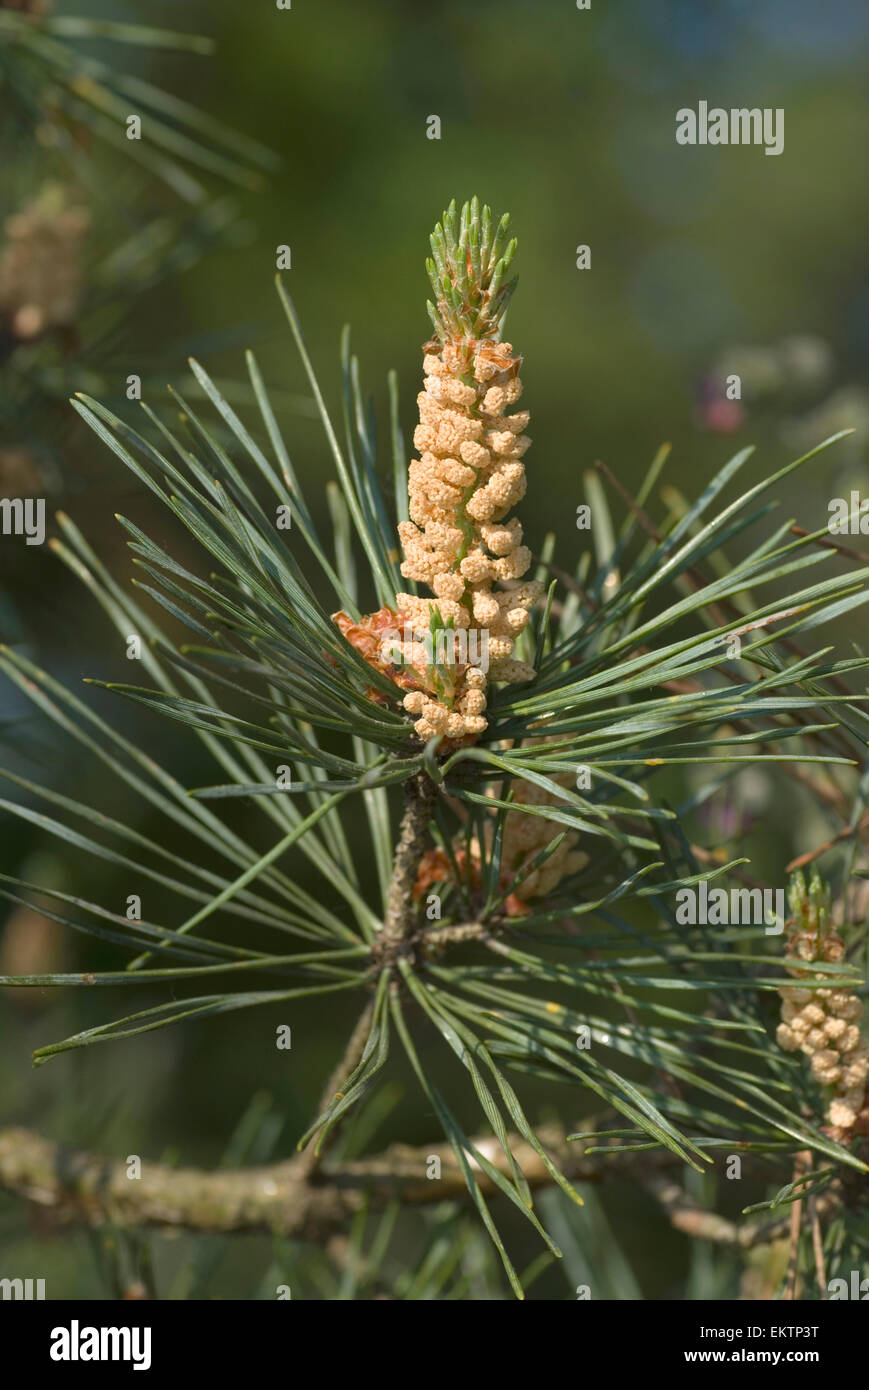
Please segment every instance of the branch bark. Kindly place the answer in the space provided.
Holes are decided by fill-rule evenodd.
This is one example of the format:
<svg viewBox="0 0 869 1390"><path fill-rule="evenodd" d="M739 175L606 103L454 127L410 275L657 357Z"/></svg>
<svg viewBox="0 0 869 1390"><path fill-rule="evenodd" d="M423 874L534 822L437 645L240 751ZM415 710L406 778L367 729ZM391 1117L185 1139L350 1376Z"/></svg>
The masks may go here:
<svg viewBox="0 0 869 1390"><path fill-rule="evenodd" d="M448 1200L468 1201L467 1189L450 1144L433 1143L420 1148L396 1143L379 1154L310 1177L303 1156L285 1162L239 1170L180 1169L157 1163L142 1162L140 1178L128 1177L127 1161L85 1152L72 1152L28 1129L0 1130L0 1188L52 1213L60 1223L98 1226L109 1221L118 1226L219 1233L266 1233L323 1241L340 1232L365 1202L377 1207L397 1198L404 1204L420 1206ZM674 1227L691 1236L742 1248L773 1239L781 1232L781 1223L739 1225L702 1210L666 1177L667 1170L682 1165L672 1153L629 1155L602 1164L584 1156L581 1144L567 1142L567 1131L553 1125L540 1130L539 1140L568 1178L575 1182L596 1182L606 1177L638 1182L657 1198ZM551 1177L536 1152L518 1135L510 1135L510 1147L533 1190L551 1185ZM491 1135L471 1141L498 1170L509 1174L503 1152ZM497 1196L497 1187L477 1168L477 1181L485 1197ZM440 1159L441 1179L429 1180L425 1174L432 1156Z"/></svg>
<svg viewBox="0 0 869 1390"><path fill-rule="evenodd" d="M427 846L428 828L437 794L435 786L426 773L420 772L405 785L406 802L393 863L393 870L381 940L382 949L387 953L395 952L412 933L415 921L415 902L413 893L420 861Z"/></svg>

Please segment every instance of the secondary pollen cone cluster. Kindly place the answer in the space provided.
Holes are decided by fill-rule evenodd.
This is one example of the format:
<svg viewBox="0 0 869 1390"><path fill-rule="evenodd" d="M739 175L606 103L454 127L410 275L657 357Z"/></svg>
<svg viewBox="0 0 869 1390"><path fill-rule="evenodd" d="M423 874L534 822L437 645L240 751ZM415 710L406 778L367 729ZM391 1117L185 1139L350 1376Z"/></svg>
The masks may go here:
<svg viewBox="0 0 869 1390"><path fill-rule="evenodd" d="M864 1007L856 994L844 989L805 989L797 985L780 990L783 1002L777 1040L786 1051L801 1051L810 1058L812 1071L818 1081L832 1089L827 1112L829 1134L839 1142L846 1142L855 1135L869 1135L869 1046L857 1027ZM791 905L795 922L788 939L788 953L811 965L817 961L841 962L845 955L845 943L829 920L829 896L816 874L807 889L802 875L796 875L791 887ZM791 969L794 976L813 973Z"/></svg>
<svg viewBox="0 0 869 1390"><path fill-rule="evenodd" d="M551 896L564 878L580 871L588 862L588 854L576 848L580 836L574 831L567 832L553 852L536 868L530 867L560 831L560 827L542 817L518 810L509 810L504 819L500 863L500 887L507 892L502 909L509 918L528 914L530 898ZM455 881L454 865L472 891L481 887L481 846L473 838L467 851L459 839L454 843L452 859L441 849L428 850L421 860L413 896L419 900L435 882ZM513 783L514 800L521 805L541 807L560 804L556 795L521 777ZM551 780L566 788L570 787L573 779L571 773L550 773ZM557 742L557 736L536 738L534 743Z"/></svg>
<svg viewBox="0 0 869 1390"><path fill-rule="evenodd" d="M508 812L505 818L500 862L514 875L524 871L560 831L561 827L541 817L517 810ZM540 866L528 873L516 890L517 894L523 901L535 896L547 896L555 891L562 879L581 870L588 862L588 854L575 848L579 838L577 832L569 831L556 848ZM513 786L514 798L519 804L541 807L558 804L556 796L534 783L520 778ZM571 773L550 773L551 780L566 788L572 787L573 777ZM542 738L533 742L558 741Z"/></svg>
<svg viewBox="0 0 869 1390"><path fill-rule="evenodd" d="M409 467L409 519L398 526L403 549L402 575L428 587L434 598L399 591L391 644L373 664L388 672L405 670L403 706L414 717L415 733L426 741L439 734L450 745L475 741L486 729L487 686L491 681L518 682L532 678L534 667L516 658L513 648L544 588L524 578L533 560L518 520L508 514L524 494L528 412L510 412L521 396L520 360L509 343L500 340L502 319L516 280L503 283L517 243L507 240L507 216L495 228L490 212L475 199L457 214L454 202L431 237L433 257L427 264L437 301L428 305L437 337L424 346L425 389L418 395L419 421L413 440L419 455Z"/></svg>
<svg viewBox="0 0 869 1390"><path fill-rule="evenodd" d="M20 341L33 340L50 330L68 328L74 323L81 295L83 267L83 245L90 223L88 212L60 185L48 183L31 203L5 221L3 242L0 248L0 318L9 332Z"/></svg>

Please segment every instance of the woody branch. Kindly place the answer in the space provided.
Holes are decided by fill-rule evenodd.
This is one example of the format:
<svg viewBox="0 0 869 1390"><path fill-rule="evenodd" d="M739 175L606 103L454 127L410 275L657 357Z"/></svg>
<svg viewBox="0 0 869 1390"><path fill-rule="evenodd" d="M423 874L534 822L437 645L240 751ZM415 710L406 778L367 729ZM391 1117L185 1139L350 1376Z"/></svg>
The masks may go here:
<svg viewBox="0 0 869 1390"><path fill-rule="evenodd" d="M92 1153L70 1151L33 1131L15 1128L0 1131L0 1189L27 1201L64 1224L98 1226L108 1222L120 1227L220 1233L266 1233L322 1241L343 1229L347 1220L365 1203L378 1207L396 1199L407 1205L423 1206L446 1200L467 1201L467 1187L449 1144L391 1145L378 1155L350 1162L311 1178L302 1156L284 1162L238 1170L199 1170L142 1162L140 1178L129 1178L126 1161ZM787 1230L787 1222L738 1224L702 1209L667 1175L681 1163L672 1153L625 1155L603 1165L584 1155L581 1145L567 1142L567 1130L549 1125L540 1130L539 1139L567 1177L576 1183L597 1182L607 1175L638 1182L657 1199L674 1227L693 1237L744 1248L778 1238ZM549 1186L552 1178L536 1152L518 1135L510 1135L510 1148L533 1190ZM506 1158L490 1135L471 1140L499 1171L508 1173ZM497 1196L497 1188L480 1169L476 1180L485 1197ZM441 1177L436 1182L425 1177L432 1156L440 1160Z"/></svg>

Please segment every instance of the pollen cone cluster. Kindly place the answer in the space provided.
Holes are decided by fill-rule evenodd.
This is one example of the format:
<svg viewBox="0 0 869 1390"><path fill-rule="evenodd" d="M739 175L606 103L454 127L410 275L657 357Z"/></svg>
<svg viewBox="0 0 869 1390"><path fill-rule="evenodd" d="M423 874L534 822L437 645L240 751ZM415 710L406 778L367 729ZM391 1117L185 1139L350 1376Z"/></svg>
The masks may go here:
<svg viewBox="0 0 869 1390"><path fill-rule="evenodd" d="M516 810L508 812L505 818L500 863L512 876L523 873L559 832L560 827L542 817ZM576 848L580 836L571 830L541 866L529 872L515 891L522 901L535 896L545 896L553 893L563 879L585 867L588 862L588 854ZM520 804L540 807L559 804L555 796L535 783L520 779L513 783L514 800ZM566 788L572 787L573 778L571 773L549 773L551 780ZM558 741L553 737L534 739L534 743Z"/></svg>
<svg viewBox="0 0 869 1390"><path fill-rule="evenodd" d="M841 1143L856 1134L869 1135L869 1047L858 1026L864 1006L857 995L847 990L805 989L797 985L781 989L782 1007L776 1040L786 1051L801 1051L810 1058L813 1074L822 1085L832 1088L827 1111L829 1133ZM845 955L845 943L829 920L828 896L818 876L814 876L807 890L802 875L796 875L791 887L791 904L795 922L788 939L788 953L810 965L817 961L841 962ZM790 970L796 976L812 973Z"/></svg>
<svg viewBox="0 0 869 1390"><path fill-rule="evenodd" d="M519 361L508 342L472 341L429 345L424 359L425 389L418 397L420 420L413 438L420 457L411 463L409 478L409 520L398 527L405 555L401 574L430 587L434 600L400 591L395 603L417 641L442 620L470 638L464 650L478 653L478 664L465 662L449 701L412 690L404 698L404 707L416 717L416 733L426 740L439 733L458 740L484 732L487 681L522 681L533 677L533 667L513 657L515 639L528 623L530 610L543 593L540 583L523 580L533 557L522 541L522 525L507 514L524 495L526 484L523 456L531 440L524 434L529 412L506 413L520 396ZM406 646L406 659L413 661L413 648Z"/></svg>
<svg viewBox="0 0 869 1390"><path fill-rule="evenodd" d="M394 625L374 663L404 690L402 703L422 741L440 735L447 747L475 741L486 730L487 687L492 682L521 682L533 677L534 667L516 657L515 644L543 590L539 583L525 578L532 562L518 519L509 513L524 495L528 412L512 410L521 395L520 359L501 337L502 320L516 280L504 281L515 251L515 239L508 240L508 217L495 224L489 210L475 199L458 213L453 202L431 237L433 258L426 263L436 298L428 306L436 337L424 346L424 390L418 395L419 421L413 438L418 455L409 465L408 519L398 526L403 549L402 576L428 588L431 597L404 591L397 593ZM367 618L357 625L368 635Z"/></svg>
<svg viewBox="0 0 869 1390"><path fill-rule="evenodd" d="M517 682L531 679L534 668L514 656L514 642L528 623L530 610L542 595L542 585L524 579L532 560L519 520L508 515L525 494L528 411L511 411L521 395L520 362L510 343L500 341L501 322L514 282L501 284L515 250L515 240L507 243L507 217L494 229L488 208L480 209L476 199L463 207L459 220L453 203L432 237L433 259L427 265L438 302L428 304L437 337L424 348L424 390L418 395L419 421L413 440L420 457L411 463L409 474L409 519L398 527L405 555L401 573L431 589L434 599L401 592L395 601L410 635L404 658L414 664L414 644L440 627L468 636L464 648L456 646L460 659L447 697L437 692L412 691L404 696L404 707L415 717L416 733L425 741L439 733L451 740L476 739L486 728L486 691L489 681Z"/></svg>

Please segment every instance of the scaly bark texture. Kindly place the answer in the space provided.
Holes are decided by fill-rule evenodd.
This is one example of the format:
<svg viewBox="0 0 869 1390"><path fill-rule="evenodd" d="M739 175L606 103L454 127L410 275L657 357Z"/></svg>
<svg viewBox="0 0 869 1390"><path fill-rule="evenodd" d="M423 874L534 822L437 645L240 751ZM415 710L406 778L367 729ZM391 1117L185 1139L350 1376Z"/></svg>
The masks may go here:
<svg viewBox="0 0 869 1390"><path fill-rule="evenodd" d="M405 806L398 843L396 847L383 929L380 935L380 946L389 953L397 949L412 933L415 921L413 890L420 862L424 855L429 825L436 798L436 789L426 774L420 773L405 785Z"/></svg>

